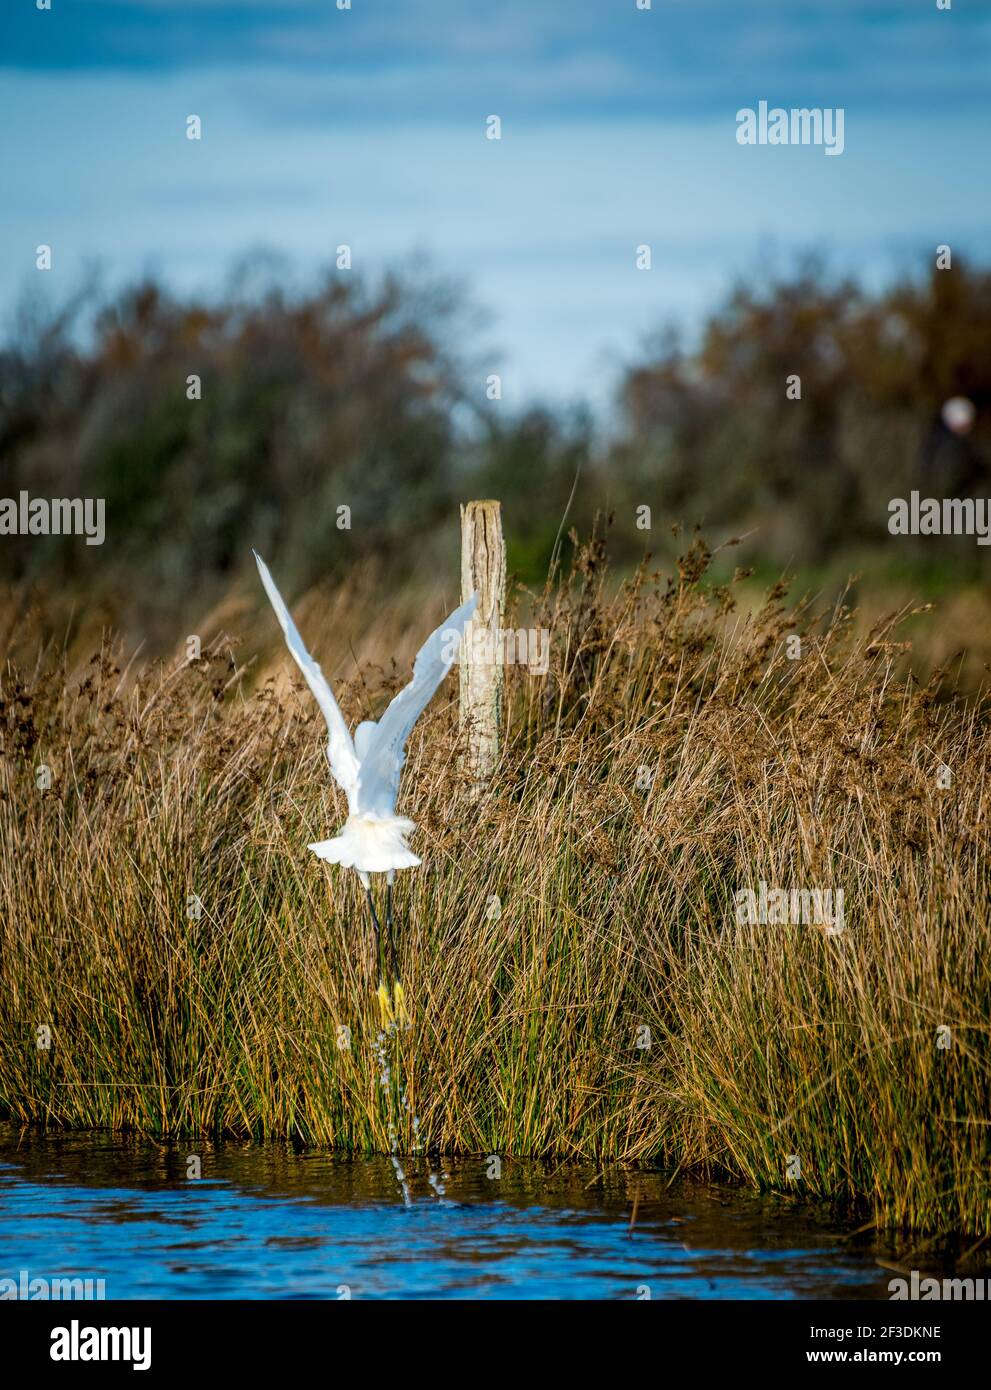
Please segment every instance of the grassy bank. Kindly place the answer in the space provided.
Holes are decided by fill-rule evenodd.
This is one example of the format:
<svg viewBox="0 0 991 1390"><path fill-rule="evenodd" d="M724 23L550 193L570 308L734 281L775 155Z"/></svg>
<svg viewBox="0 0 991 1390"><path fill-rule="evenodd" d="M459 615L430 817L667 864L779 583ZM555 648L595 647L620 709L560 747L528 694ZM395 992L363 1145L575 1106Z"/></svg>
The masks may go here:
<svg viewBox="0 0 991 1390"><path fill-rule="evenodd" d="M460 770L454 683L413 732L399 809L417 820L425 869L399 875L397 913L412 1026L383 1040L389 1069L384 1085L367 929L355 876L327 870L304 846L336 828L346 812L323 761L323 726L307 691L291 680L269 616L243 620L271 643L265 669L238 669L246 653L220 639L201 661L145 668L124 678L107 649L82 673L50 663L3 674L0 827L0 1115L51 1124L277 1136L367 1150L427 1143L449 1150L653 1160L728 1172L765 1187L866 1199L881 1220L932 1230L991 1231L988 1183L989 1023L988 729L984 705L958 706L899 676L903 654L893 620L862 636L848 612L788 608L779 591L746 620L734 614L732 589L707 584L705 551L697 546L671 581L643 574L615 593L594 546L580 553L571 580L537 603L534 621L553 634L549 674L507 668L505 759L489 794L474 801ZM844 928L738 922L737 893L759 885L844 891ZM371 666L336 687L349 720L377 711L408 671ZM802 634L801 656L789 656L788 635ZM51 768L51 787L38 789L39 767Z"/></svg>

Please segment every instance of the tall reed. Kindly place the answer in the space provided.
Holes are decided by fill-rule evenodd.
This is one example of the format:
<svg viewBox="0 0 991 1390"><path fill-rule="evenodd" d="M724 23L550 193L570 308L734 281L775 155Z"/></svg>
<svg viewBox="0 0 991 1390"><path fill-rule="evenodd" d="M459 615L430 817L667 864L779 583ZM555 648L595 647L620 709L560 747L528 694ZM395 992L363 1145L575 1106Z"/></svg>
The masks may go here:
<svg viewBox="0 0 991 1390"><path fill-rule="evenodd" d="M369 937L357 880L318 861L304 847L342 822L347 810L326 769L320 717L263 615L243 624L268 642L267 679L223 636L198 658L121 673L109 644L80 672L55 659L2 675L0 778L0 1115L48 1124L280 1137L365 1151L410 1148L662 1161L789 1191L864 1199L883 1223L988 1234L989 1034L988 705L942 698L939 676L923 688L904 675L897 616L858 637L849 611L787 605L782 585L749 617L736 611L733 588L708 581L709 551L697 540L670 579L641 570L623 586L608 581L600 541L592 539L560 583L527 600L525 624L551 633L548 674L507 667L505 754L489 792L476 799L462 767L453 682L412 734L400 808L418 822L423 869L398 875L397 915L411 1026L387 1036L388 1084L383 1086ZM843 892L844 924L749 922L737 895L760 885ZM379 710L407 671L370 665L336 687L350 721ZM305 628L315 638L318 606L309 603Z"/></svg>

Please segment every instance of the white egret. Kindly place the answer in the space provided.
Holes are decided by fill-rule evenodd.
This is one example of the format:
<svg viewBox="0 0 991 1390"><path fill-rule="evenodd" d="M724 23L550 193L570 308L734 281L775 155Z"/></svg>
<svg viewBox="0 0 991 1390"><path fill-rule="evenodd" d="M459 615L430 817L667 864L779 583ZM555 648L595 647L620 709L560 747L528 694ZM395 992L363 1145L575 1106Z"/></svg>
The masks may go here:
<svg viewBox="0 0 991 1390"><path fill-rule="evenodd" d="M347 822L336 836L307 846L322 860L355 869L365 891L371 915L379 974L378 994L384 1021L405 1016L403 989L397 977L392 914L392 888L396 870L418 866L422 862L407 845L407 837L416 829L415 823L394 813L407 740L413 726L454 663L465 628L476 608L477 594L470 596L426 641L416 655L412 680L395 696L379 720L359 722L352 739L328 681L307 650L264 561L253 551L265 590L274 609L291 653L322 712L328 727L327 755L332 775L345 794L349 812ZM371 889L371 873L387 874L386 923L393 988L391 995L382 976L379 923Z"/></svg>

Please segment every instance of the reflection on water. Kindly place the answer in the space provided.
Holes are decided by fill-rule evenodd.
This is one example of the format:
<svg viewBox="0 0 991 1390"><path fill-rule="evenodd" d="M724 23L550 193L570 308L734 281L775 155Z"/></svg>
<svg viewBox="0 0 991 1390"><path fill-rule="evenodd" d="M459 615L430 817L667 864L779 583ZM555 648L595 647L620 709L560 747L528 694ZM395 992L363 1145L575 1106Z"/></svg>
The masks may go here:
<svg viewBox="0 0 991 1390"><path fill-rule="evenodd" d="M886 1298L889 1274L874 1262L879 1249L862 1234L848 1239L824 1209L644 1172L503 1160L500 1178L488 1177L495 1166L483 1157L444 1162L444 1200L431 1187L425 1159L405 1164L413 1204L404 1206L389 1158L357 1159L272 1145L170 1143L102 1134L42 1134L0 1124L0 1278L79 1276L106 1280L106 1297L227 1298L319 1297L636 1298L647 1288L652 1298ZM202 1178L187 1178L191 1154L202 1158Z"/></svg>

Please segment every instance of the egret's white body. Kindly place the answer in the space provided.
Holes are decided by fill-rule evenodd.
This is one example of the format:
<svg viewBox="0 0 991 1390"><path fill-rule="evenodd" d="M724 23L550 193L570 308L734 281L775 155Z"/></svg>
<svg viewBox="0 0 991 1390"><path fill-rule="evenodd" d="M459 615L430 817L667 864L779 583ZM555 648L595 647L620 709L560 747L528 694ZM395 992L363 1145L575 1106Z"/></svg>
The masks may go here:
<svg viewBox="0 0 991 1390"><path fill-rule="evenodd" d="M351 815L338 834L330 839L309 844L308 848L324 861L357 869L359 873L382 872L390 873L398 869L417 867L422 861L407 847L406 838L417 828L413 821L393 815L383 818L367 815Z"/></svg>
<svg viewBox="0 0 991 1390"><path fill-rule="evenodd" d="M407 837L416 829L414 822L394 814L406 742L415 723L453 664L464 630L475 609L478 596L474 595L433 632L415 657L413 680L395 696L380 720L359 723L353 740L331 689L320 668L308 652L264 561L253 551L267 593L283 631L289 649L323 713L328 729L327 755L333 777L347 797L349 816L341 831L332 838L310 844L308 848L325 861L356 869L367 890L369 873L387 873L390 884L395 870L416 867L421 861L408 846Z"/></svg>

